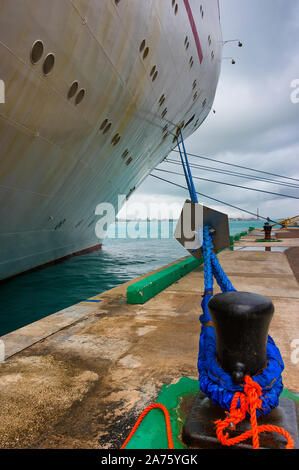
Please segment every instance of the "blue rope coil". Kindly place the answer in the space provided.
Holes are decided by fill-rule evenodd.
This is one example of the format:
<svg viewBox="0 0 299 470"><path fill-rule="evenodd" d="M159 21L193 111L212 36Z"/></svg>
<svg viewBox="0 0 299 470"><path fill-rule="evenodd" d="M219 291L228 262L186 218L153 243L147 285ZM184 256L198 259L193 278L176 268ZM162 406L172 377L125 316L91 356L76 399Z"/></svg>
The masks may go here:
<svg viewBox="0 0 299 470"><path fill-rule="evenodd" d="M216 361L216 340L214 328L210 323L212 319L209 312L208 305L209 301L213 295L213 275L223 292L235 291L235 289L222 268L213 250L213 245L209 227L204 227L203 232L203 244L202 248L205 268L204 274L205 280L205 289L202 302L202 313L200 320L202 325L199 346L198 365L200 389L215 403L228 410L230 409L231 402L236 391L243 391L243 387L234 383L230 375L223 371ZM280 352L272 338L268 335L267 346L267 365L262 372L252 377L262 388L262 406L257 412L257 416L267 414L279 404L279 397L283 389L281 374L284 368L283 361Z"/></svg>

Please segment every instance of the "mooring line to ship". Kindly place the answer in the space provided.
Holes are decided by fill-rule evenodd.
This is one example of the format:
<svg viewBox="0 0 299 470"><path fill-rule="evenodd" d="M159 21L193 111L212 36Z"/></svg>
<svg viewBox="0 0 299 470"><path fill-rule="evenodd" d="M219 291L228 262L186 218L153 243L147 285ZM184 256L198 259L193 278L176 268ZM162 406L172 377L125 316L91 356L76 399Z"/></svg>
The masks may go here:
<svg viewBox="0 0 299 470"><path fill-rule="evenodd" d="M261 214L254 213L245 209L243 209L239 207L226 202L207 195L200 192L196 192L196 194L220 203L227 206L238 210L245 213L261 218L261 219L268 220L268 218L260 215ZM189 189L179 184L152 174L150 174L150 176L178 187L184 189L184 190ZM269 220L274 223L278 223L277 222L271 219L269 219Z"/></svg>
<svg viewBox="0 0 299 470"><path fill-rule="evenodd" d="M255 169L248 167L236 164L234 164L215 159L214 159L210 157L201 156L196 154L190 153L188 153L189 156L193 156L193 157L207 160L219 163L226 165L235 167L245 169L252 171L255 171L261 173L279 177L299 182L299 179L291 177L281 175L261 170ZM178 150L173 149L172 151L178 153Z"/></svg>
<svg viewBox="0 0 299 470"><path fill-rule="evenodd" d="M264 193L281 197L285 197L295 199L299 199L299 197L290 195L288 195L281 193L277 193L265 190L263 190L255 188L251 188L244 186L238 185L231 183L223 182L200 177L193 176L194 179L196 179L214 183L230 186L235 187L242 189L249 190L257 192L260 192ZM170 170L158 169L156 167L155 171L158 171L176 175L180 176L184 176L182 173L174 172Z"/></svg>
<svg viewBox="0 0 299 470"><path fill-rule="evenodd" d="M183 138L181 128L180 130L181 142L183 149L184 155L184 159L182 154L178 137L177 138L177 143L180 154L182 164L186 181L189 191L190 197L192 201L198 203L198 201L193 181L192 174L190 168L186 151ZM186 169L187 166L187 171Z"/></svg>
<svg viewBox="0 0 299 470"><path fill-rule="evenodd" d="M260 182L277 185L294 189L299 189L299 185L289 182L280 181L264 177L257 176L233 171L220 168L191 163L189 163L190 168L192 168L214 173L218 173L230 176L242 178L249 179ZM181 166L181 162L171 159L167 157L162 163L168 163L174 165Z"/></svg>

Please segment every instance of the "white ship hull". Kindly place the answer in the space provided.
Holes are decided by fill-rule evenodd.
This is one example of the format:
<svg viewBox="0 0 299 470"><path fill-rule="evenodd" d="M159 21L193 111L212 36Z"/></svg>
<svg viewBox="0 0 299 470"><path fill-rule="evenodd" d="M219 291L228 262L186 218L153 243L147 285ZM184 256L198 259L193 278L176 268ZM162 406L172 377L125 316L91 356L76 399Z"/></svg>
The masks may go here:
<svg viewBox="0 0 299 470"><path fill-rule="evenodd" d="M130 195L151 171L176 145L175 136L178 127L184 122L183 133L185 139L200 126L211 109L220 72L222 41L217 0L53 0L0 0L0 78L5 82L5 103L0 106L0 280L100 244L95 234L95 208L102 201L117 205L119 194ZM33 65L31 56L32 46L37 41L42 41L43 51L41 58ZM54 66L48 75L44 75L45 59L50 54L54 55ZM79 83L76 94L69 100L68 93L73 82ZM81 88L86 92L82 101L76 105ZM36 47L34 61L40 51Z"/></svg>

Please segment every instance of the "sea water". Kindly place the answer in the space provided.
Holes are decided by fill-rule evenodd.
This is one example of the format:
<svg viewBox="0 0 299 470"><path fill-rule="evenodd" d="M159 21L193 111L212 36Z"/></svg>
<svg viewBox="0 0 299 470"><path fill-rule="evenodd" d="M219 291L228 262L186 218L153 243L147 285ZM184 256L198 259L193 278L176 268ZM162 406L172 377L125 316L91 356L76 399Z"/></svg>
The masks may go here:
<svg viewBox="0 0 299 470"><path fill-rule="evenodd" d="M118 222L110 227L108 233L101 250L84 255L74 257L59 263L11 279L0 284L0 336L88 298L98 294L144 274L148 273L180 258L186 256L187 252L173 237L176 222L161 221L130 224L129 237L127 222ZM234 234L247 229L250 226L263 227L264 221L231 221L230 226L230 233ZM141 236L133 239L132 235ZM150 234L155 237L150 238Z"/></svg>

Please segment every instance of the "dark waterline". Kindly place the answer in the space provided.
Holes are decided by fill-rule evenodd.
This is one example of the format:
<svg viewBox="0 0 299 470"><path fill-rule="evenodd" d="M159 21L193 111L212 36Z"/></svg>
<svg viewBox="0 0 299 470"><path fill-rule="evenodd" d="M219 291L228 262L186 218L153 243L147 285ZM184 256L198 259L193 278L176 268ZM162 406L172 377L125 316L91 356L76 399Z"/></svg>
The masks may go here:
<svg viewBox="0 0 299 470"><path fill-rule="evenodd" d="M168 235L168 223L159 228L158 239L143 238L139 239L123 238L106 238L102 250L81 256L71 258L55 265L16 277L0 285L0 336L81 301L112 288L134 278L145 274L180 258L186 256L186 252L172 236L173 230L173 223L169 228L170 238L162 238ZM243 221L230 223L231 234L244 230L250 226L262 226L263 222L253 222ZM120 231L124 229L124 223L119 223ZM146 235L147 231L143 226L142 235ZM109 232L113 233L113 226Z"/></svg>

